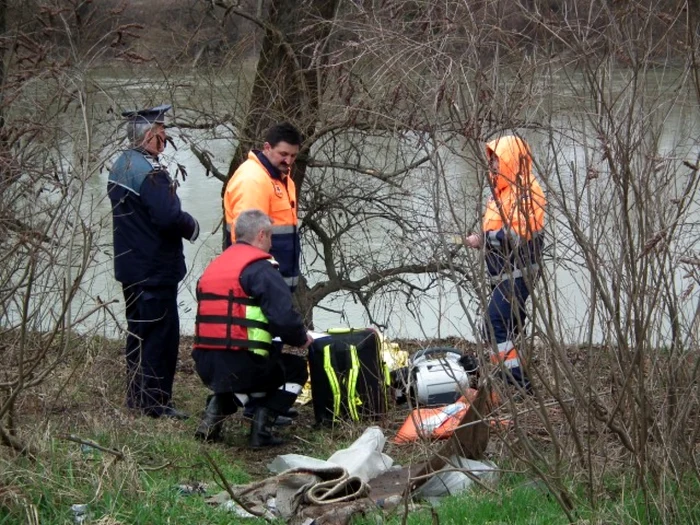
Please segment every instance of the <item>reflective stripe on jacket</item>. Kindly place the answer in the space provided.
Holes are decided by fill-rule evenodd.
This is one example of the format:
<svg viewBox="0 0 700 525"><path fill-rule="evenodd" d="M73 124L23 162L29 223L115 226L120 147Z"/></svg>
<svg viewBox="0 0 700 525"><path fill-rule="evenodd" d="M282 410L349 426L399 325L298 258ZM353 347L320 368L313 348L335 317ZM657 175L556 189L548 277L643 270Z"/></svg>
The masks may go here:
<svg viewBox="0 0 700 525"><path fill-rule="evenodd" d="M487 204L483 219L484 244L486 252L486 261L489 272L496 281L523 276L527 272L535 274L539 269L538 264L544 241L543 235L546 201L542 188L531 172L532 160L530 149L521 138L514 136L506 136L488 143L486 147L487 156L497 155L499 162L499 174L492 179L492 195Z"/></svg>
<svg viewBox="0 0 700 525"><path fill-rule="evenodd" d="M268 253L249 245L240 243L230 246L206 268L197 285L197 294L198 306L195 324L195 333L194 348L206 350L250 350L259 355L267 357L272 347L272 337L268 320L261 310L259 302L247 296L240 283L240 276L244 269L253 262L268 258L274 265L274 260Z"/></svg>
<svg viewBox="0 0 700 525"><path fill-rule="evenodd" d="M253 151L248 154L248 159L240 165L227 184L224 196L224 206L226 218L226 225L229 232L231 241L235 243L235 236L232 226L241 212L250 209L259 209L268 215L273 222L272 233L272 246L269 252L279 264L279 270L288 286L293 289L298 283L299 273L300 243L298 225L295 182L287 174L277 177L269 172L258 157L257 153Z"/></svg>

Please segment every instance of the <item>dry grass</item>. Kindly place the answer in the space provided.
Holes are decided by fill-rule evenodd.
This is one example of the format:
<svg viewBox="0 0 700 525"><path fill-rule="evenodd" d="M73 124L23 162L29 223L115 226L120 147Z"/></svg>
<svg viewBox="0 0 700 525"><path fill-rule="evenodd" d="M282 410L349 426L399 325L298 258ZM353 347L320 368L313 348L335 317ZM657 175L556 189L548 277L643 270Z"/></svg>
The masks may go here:
<svg viewBox="0 0 700 525"><path fill-rule="evenodd" d="M148 480L151 473L163 472L187 482L214 480L201 451L207 450L235 477L245 473L241 481L257 480L268 476L267 464L278 455L294 453L325 459L336 450L346 447L362 434L367 424L340 423L333 428L316 428L311 404L299 407L300 415L292 427L280 430L287 439L285 446L252 452L247 446L248 425L238 412L226 421L223 444L200 444L192 436L208 392L201 384L190 356L191 340L183 338L175 385L175 404L195 416L186 422L149 419L123 407L124 366L120 343L102 340L74 346L47 382L18 399L15 420L17 437L33 446L39 453L37 467L21 461L15 452L6 447L0 447L0 459L4 472L0 482L0 508L28 509L37 504L31 485L40 484L44 492L57 494L61 501L80 501L86 486L91 487L93 502L118 488L119 497L139 501L152 492ZM521 471L531 478L544 477L555 492L568 483L587 484L591 475L599 481L588 496L579 495L575 505L580 505L590 497L609 497L609 487L605 480L629 475L634 458L621 444L616 434L599 421L591 421L586 410L572 402L562 404L547 396L542 385L535 383L543 397L513 398L512 391L502 391L503 404L486 417L510 419L513 425L493 429L486 457L511 471ZM423 461L436 451L436 443L417 443L399 446L389 442L409 414L409 405L394 406L379 424L387 437L385 452L398 464L405 465ZM399 341L401 347L412 351L429 346L455 346L466 350L472 348L468 342L454 340L442 341ZM586 353L572 347L569 351L571 360L582 373L591 365ZM93 441L111 451L97 453L68 440L67 436ZM68 464L74 477L68 484L50 466L58 457L60 464ZM602 378L611 374L598 354L594 354L595 363ZM107 523L118 523L124 516L110 512L101 518ZM583 441L589 456L584 467L577 447ZM535 362L540 366L545 359L536 353Z"/></svg>
<svg viewBox="0 0 700 525"><path fill-rule="evenodd" d="M49 447L50 438L69 433L77 436L117 435L126 428L135 433L174 432L193 435L198 416L203 409L208 392L197 376L190 354L191 338L182 338L174 390L174 403L195 417L184 423L145 418L123 406L124 368L121 343L101 340L100 345L93 344L90 351L76 346L45 384L21 397L16 405L18 437L40 447ZM281 431L288 439L284 446L274 449L251 452L247 447L248 426L240 411L229 418L225 424L225 440L223 444L210 446L219 447L242 462L246 470L254 477L267 475L265 465L276 455L290 453L326 456L357 438L364 431L365 425L342 423L332 428L316 429L312 405L299 406L300 415L292 427ZM488 453L496 458L503 454L507 444L526 436L535 446L545 449L551 445L552 438L532 400L528 399L503 405L493 416L509 418L515 412L520 436L516 440L514 428L508 429L493 438ZM386 453L402 464L429 454L432 446L420 443L398 446L387 442ZM451 338L446 340L429 341L407 340L398 341L401 347L412 353L419 349L434 346L452 346L468 351L473 349L473 343ZM383 420L377 422L384 430L388 441L393 437L410 412L409 405L394 406ZM570 432L558 406L546 406L546 414L554 430L560 438ZM604 447L609 451L615 440L608 434L604 434Z"/></svg>

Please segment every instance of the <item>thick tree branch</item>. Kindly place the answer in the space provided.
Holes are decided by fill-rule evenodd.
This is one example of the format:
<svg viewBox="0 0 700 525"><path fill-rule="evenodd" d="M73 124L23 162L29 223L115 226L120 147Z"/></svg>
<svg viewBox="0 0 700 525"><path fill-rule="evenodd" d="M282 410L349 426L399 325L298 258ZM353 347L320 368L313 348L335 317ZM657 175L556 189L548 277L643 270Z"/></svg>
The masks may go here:
<svg viewBox="0 0 700 525"><path fill-rule="evenodd" d="M30 445L23 442L8 432L3 425L0 425L0 438L4 444L23 455L27 456L31 459L35 459L38 455L38 451Z"/></svg>
<svg viewBox="0 0 700 525"><path fill-rule="evenodd" d="M212 163L211 154L207 150L203 150L199 148L194 144L190 144L190 148L193 154L199 161L206 170L205 176L212 175L223 183L227 182L228 176L222 172Z"/></svg>

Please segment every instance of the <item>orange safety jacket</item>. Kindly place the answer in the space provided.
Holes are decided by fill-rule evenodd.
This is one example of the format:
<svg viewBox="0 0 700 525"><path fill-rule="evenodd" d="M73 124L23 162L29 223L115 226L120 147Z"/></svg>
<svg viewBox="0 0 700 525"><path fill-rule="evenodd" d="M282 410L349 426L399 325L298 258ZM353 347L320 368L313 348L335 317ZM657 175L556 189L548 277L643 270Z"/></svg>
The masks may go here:
<svg viewBox="0 0 700 525"><path fill-rule="evenodd" d="M202 350L248 350L267 358L272 347L272 338L268 320L261 310L259 302L247 296L240 283L240 275L246 267L255 261L269 259L274 263L274 259L267 253L255 247L242 243L232 245L209 264L197 283L197 296L198 304L195 328L194 348Z"/></svg>
<svg viewBox="0 0 700 525"><path fill-rule="evenodd" d="M538 264L544 240L543 235L546 201L542 188L531 172L532 158L529 147L521 138L514 136L506 136L488 143L486 147L487 156L497 155L499 162L499 173L492 177L492 195L487 204L483 219L484 243L488 270L494 282L523 276L527 272L537 272L539 268Z"/></svg>
<svg viewBox="0 0 700 525"><path fill-rule="evenodd" d="M240 165L227 184L223 198L227 231L229 231L231 242L235 242L235 234L232 226L240 213L249 209L260 209L272 219L272 244L270 253L279 264L279 270L286 283L292 290L297 286L299 278L300 241L299 237L295 183L288 174L283 174L279 177L273 176L261 161L255 151L250 151L247 160Z"/></svg>

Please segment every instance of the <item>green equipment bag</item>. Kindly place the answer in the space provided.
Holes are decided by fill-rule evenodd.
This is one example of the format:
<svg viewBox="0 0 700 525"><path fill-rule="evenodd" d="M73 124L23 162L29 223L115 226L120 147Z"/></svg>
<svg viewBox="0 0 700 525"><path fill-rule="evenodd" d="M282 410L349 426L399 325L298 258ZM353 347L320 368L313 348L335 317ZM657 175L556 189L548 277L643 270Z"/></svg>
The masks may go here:
<svg viewBox="0 0 700 525"><path fill-rule="evenodd" d="M376 331L372 329L339 328L326 331L329 336L316 339L309 348L309 363L312 399L316 423L321 424L331 424L340 420L378 419L387 412L387 399L388 373L381 356L380 340Z"/></svg>

